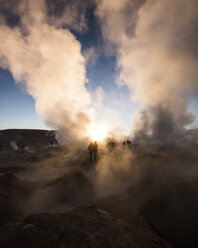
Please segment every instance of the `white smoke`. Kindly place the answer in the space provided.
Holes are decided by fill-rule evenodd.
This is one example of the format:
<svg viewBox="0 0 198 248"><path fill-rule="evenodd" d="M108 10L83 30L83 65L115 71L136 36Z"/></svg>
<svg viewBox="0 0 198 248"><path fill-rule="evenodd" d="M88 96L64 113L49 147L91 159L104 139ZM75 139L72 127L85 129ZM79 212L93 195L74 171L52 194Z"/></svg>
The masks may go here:
<svg viewBox="0 0 198 248"><path fill-rule="evenodd" d="M188 112L189 103L191 96L198 94L198 31L198 18L197 14L198 8L198 2L195 0L184 1L186 0L157 0L138 1L122 0L111 1L103 0L97 2L97 8L96 13L100 20L105 38L108 42L108 44L112 44L117 56L117 64L120 71L118 82L127 85L131 92L132 100L140 102L143 108L148 112L147 119L148 124L145 132L149 132L159 139L168 137L171 132L172 138L177 132L181 132L185 126L193 122L194 119L192 114ZM164 133L162 138L161 133Z"/></svg>
<svg viewBox="0 0 198 248"><path fill-rule="evenodd" d="M10 146L11 146L13 150L18 150L18 145L17 147L16 141L10 141Z"/></svg>
<svg viewBox="0 0 198 248"><path fill-rule="evenodd" d="M82 138L86 136L86 130L91 118L93 110L89 107L91 100L90 96L85 86L86 80L86 76L85 61L81 53L81 45L74 36L68 29L58 29L54 26L49 24L47 14L46 6L44 0L38 1L29 0L27 1L21 1L16 5L17 13L20 17L20 25L14 26L9 26L4 19L0 26L0 35L1 39L0 46L0 66L10 71L17 82L25 84L28 93L32 95L35 100L36 109L38 113L49 126L63 131L65 141L72 141L80 137Z"/></svg>

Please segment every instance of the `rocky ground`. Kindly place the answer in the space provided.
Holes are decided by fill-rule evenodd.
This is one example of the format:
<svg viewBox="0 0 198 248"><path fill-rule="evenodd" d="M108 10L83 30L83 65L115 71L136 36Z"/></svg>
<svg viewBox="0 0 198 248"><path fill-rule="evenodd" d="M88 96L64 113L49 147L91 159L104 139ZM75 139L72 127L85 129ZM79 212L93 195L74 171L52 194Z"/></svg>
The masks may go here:
<svg viewBox="0 0 198 248"><path fill-rule="evenodd" d="M45 146L38 148L29 134L28 143L35 149L30 151L26 150L15 150L5 147L0 152L0 247L4 248L27 247L35 248L56 247L60 248L69 247L83 248L90 247L118 247L122 248L129 247L162 248L160 247L191 248L198 247L198 193L197 161L198 155L194 152L183 153L170 151L165 153L155 154L137 151L127 151L127 158L128 167L123 172L115 161L122 162L115 156L120 156L122 160L126 158L117 152L111 156L110 151L106 152L110 160L104 161L105 151L99 150L100 159L94 164L89 163L88 155L86 150L71 151L62 147L54 146L45 131L40 138ZM104 168L100 166L103 162L108 166L112 163L117 165L109 168L111 173L104 174ZM20 131L14 134L12 130L12 137L8 136L6 142L8 147L10 143L10 139L15 140ZM116 189L112 192L105 190L112 186ZM102 168L103 174L99 175ZM125 184L125 187L119 187Z"/></svg>

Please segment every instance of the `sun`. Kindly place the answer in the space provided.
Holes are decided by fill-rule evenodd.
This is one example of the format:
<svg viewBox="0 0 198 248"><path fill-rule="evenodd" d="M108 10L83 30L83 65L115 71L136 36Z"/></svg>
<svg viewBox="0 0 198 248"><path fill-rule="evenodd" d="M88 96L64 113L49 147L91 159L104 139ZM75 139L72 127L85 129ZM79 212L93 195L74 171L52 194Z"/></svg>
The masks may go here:
<svg viewBox="0 0 198 248"><path fill-rule="evenodd" d="M98 142L103 140L107 135L107 130L105 126L106 125L99 125L95 127L90 131L90 133L91 139L95 141L99 141Z"/></svg>

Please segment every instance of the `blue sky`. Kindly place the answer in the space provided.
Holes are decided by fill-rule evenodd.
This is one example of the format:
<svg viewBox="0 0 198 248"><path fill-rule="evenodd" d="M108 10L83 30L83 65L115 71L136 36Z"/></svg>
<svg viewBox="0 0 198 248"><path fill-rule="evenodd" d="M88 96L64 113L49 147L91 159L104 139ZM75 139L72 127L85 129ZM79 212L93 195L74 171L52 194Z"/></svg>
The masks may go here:
<svg viewBox="0 0 198 248"><path fill-rule="evenodd" d="M87 13L87 18L88 28L86 32L78 32L74 30L70 30L80 42L82 47L82 53L86 52L89 49L94 48L95 54L95 61L90 60L90 61L87 65L86 72L87 78L89 82L86 85L91 95L94 95L99 88L104 90L103 103L107 110L106 117L107 119L110 111L111 113L116 115L124 129L130 130L130 121L131 113L137 108L137 104L131 104L129 91L126 86L118 86L116 83L116 60L115 56L105 54L104 46L99 23L93 14L93 9L90 9ZM34 99L26 92L25 88L15 82L10 72L1 68L0 71L0 129L15 128L27 128L44 129L48 128L36 112ZM99 112L97 118L99 122L103 122L102 113Z"/></svg>
<svg viewBox="0 0 198 248"><path fill-rule="evenodd" d="M20 84L16 84L10 72L1 68L0 71L0 129L15 128L27 128L44 129L48 128L36 112L34 99L32 98ZM94 93L99 87L102 88L105 94L104 101L104 105L108 108L106 109L112 108L113 109L118 108L118 112L119 112L126 129L130 129L130 114L134 107L134 111L137 106L131 103L130 99L130 95L127 86L118 87L115 83L115 58L101 56L97 60L94 66L90 65L87 69L87 77L89 81L86 85L90 93ZM118 102L114 102L116 98ZM98 120L100 120L100 116L98 116ZM112 101L112 97L115 99Z"/></svg>
<svg viewBox="0 0 198 248"><path fill-rule="evenodd" d="M23 87L15 82L10 72L4 69L0 69L0 129L15 128L27 128L44 129L48 128L36 112L34 99L29 95ZM87 76L89 80L87 87L90 92L94 92L99 87L103 88L106 95L104 99L104 104L109 108L118 108L118 111L121 115L122 121L125 129L129 130L131 125L130 120L131 115L134 111L138 109L138 104L131 103L129 90L126 86L118 87L115 83L115 67L116 69L114 58L112 58L101 56L103 57L98 58L95 65L87 68ZM190 109L197 117L198 114L198 103L197 98L192 98ZM117 106L115 101L112 101L112 94L116 100L117 99L118 103ZM197 126L197 119L192 127Z"/></svg>
<svg viewBox="0 0 198 248"><path fill-rule="evenodd" d="M45 129L46 126L36 113L34 103L34 99L29 95L26 92L23 88L16 84L11 74L6 70L0 69L0 125L0 129L15 128L28 128Z"/></svg>
<svg viewBox="0 0 198 248"><path fill-rule="evenodd" d="M103 104L106 108L104 115L107 118L114 120L111 116L115 115L120 122L117 126L122 125L123 128L129 131L131 124L130 122L131 116L140 106L136 103L132 103L130 99L130 94L128 88L125 86L118 86L116 83L116 77L118 73L116 66L116 58L115 54L105 54L104 41L102 37L101 30L98 20L94 16L92 7L86 14L88 27L86 32L78 32L74 30L70 30L81 44L83 55L89 49L94 49L95 58L88 63L86 68L87 78L89 82L86 86L93 97L98 92L103 93ZM44 129L48 128L36 112L34 99L28 94L22 86L17 85L9 71L0 68L0 129L15 128L27 128ZM198 117L198 102L196 97L191 99L190 110ZM102 121L102 114L99 108L98 111L97 121ZM19 21L14 19L12 21L12 25ZM197 119L192 126L197 125Z"/></svg>

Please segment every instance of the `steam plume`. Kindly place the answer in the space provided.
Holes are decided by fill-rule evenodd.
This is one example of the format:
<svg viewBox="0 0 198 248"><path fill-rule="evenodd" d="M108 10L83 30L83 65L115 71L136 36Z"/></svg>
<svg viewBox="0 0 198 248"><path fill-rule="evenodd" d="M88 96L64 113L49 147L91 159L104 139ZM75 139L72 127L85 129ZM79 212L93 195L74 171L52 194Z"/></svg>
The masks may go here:
<svg viewBox="0 0 198 248"><path fill-rule="evenodd" d="M80 137L85 136L86 127L90 120L92 114L92 110L89 106L90 102L90 96L85 86L86 78L85 62L81 52L81 46L72 33L67 29L58 29L54 26L49 24L47 13L47 8L44 0L38 1L17 1L16 4L17 13L14 13L20 17L19 25L8 25L7 20L1 18L0 31L1 42L0 45L0 66L10 71L17 82L25 84L28 93L32 95L35 100L36 109L39 114L49 126L61 130L66 133L65 137L66 141L72 141Z"/></svg>
<svg viewBox="0 0 198 248"><path fill-rule="evenodd" d="M190 97L198 94L198 84L197 82L198 74L197 70L198 66L198 19L197 15L198 7L198 2L194 0L187 1L183 0L165 1L161 0L157 1L150 0L144 1L132 1L128 0L120 1L111 1L103 0L97 2L97 9L96 14L100 19L103 30L103 34L109 44L113 45L117 55L117 64L120 70L118 82L127 85L131 91L132 99L140 102L143 107L147 112L146 116L147 124L143 124L144 130L144 134L150 134L154 139L161 140L163 137L163 142L169 142L170 138L183 131L185 126L191 124L194 120L193 116L188 110Z"/></svg>

